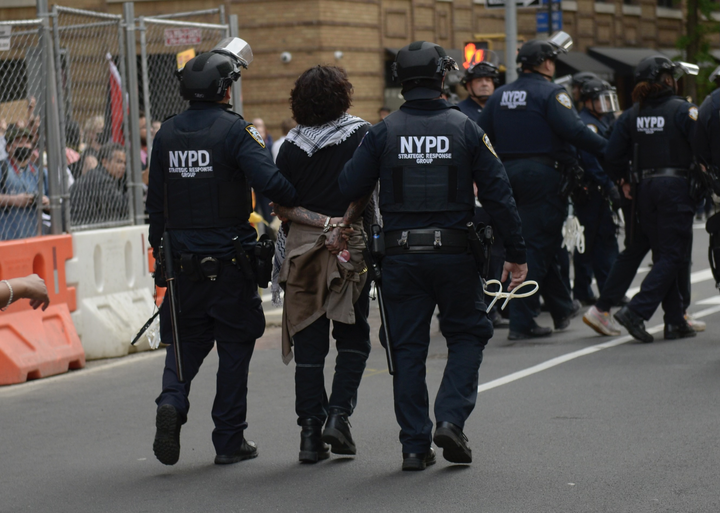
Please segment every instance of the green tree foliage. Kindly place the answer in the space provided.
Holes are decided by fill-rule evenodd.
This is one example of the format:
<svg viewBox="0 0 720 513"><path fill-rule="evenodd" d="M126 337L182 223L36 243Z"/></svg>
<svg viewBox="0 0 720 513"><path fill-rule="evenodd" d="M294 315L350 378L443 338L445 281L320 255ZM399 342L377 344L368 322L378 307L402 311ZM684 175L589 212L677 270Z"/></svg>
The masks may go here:
<svg viewBox="0 0 720 513"><path fill-rule="evenodd" d="M687 0L686 35L679 38L676 44L677 48L685 50L687 62L696 63L700 66L700 74L696 77L687 76L685 80L685 92L687 96L691 96L698 105L715 87L711 82L707 79L716 66L716 62L710 52L710 37L716 33L720 33L720 23L713 20L712 13L720 8L719 4L711 0Z"/></svg>

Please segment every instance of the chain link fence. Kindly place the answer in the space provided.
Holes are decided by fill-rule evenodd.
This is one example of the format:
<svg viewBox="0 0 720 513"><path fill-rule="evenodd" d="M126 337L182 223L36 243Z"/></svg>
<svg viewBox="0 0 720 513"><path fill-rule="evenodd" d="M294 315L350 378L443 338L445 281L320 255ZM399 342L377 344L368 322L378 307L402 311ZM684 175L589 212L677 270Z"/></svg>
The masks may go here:
<svg viewBox="0 0 720 513"><path fill-rule="evenodd" d="M54 233L145 223L144 200L152 139L162 120L186 109L189 104L180 97L175 72L179 65L193 56L212 49L220 40L236 32L225 21L224 8L135 18L133 3L124 4L124 16L58 6L47 12L47 0L38 0L38 19L0 22L0 241ZM238 84L233 97L240 99Z"/></svg>
<svg viewBox="0 0 720 513"><path fill-rule="evenodd" d="M127 184L130 168L128 150L128 127L124 114L128 110L125 95L124 33L121 16L56 6L53 10L53 34L58 82L61 133L64 137L66 160L74 182L69 186L70 214L69 224L72 230L116 226L132 224L130 198Z"/></svg>
<svg viewBox="0 0 720 513"><path fill-rule="evenodd" d="M221 40L230 34L229 26L224 24L203 23L191 20L213 17L224 19L224 11L220 9L190 13L180 13L164 17L140 17L138 21L139 42L140 46L139 83L141 90L141 108L145 116L140 120L145 122L145 127L141 126L141 135L144 139L148 148L152 148L152 138L163 120L187 109L190 104L179 95L179 83L175 75L176 70L188 60L196 55L211 50Z"/></svg>
<svg viewBox="0 0 720 513"><path fill-rule="evenodd" d="M36 236L42 233L43 209L49 206L47 173L44 162L45 150L45 138L42 115L45 109L45 95L43 89L45 74L41 42L43 27L40 19L21 21L0 21L0 241Z"/></svg>

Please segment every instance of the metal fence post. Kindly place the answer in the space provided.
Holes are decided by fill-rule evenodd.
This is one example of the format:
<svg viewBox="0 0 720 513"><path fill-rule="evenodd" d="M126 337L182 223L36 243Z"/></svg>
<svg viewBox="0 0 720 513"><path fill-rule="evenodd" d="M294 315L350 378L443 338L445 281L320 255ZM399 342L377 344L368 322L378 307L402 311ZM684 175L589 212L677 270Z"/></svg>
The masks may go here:
<svg viewBox="0 0 720 513"><path fill-rule="evenodd" d="M66 134L66 122L65 101L63 83L63 71L61 58L59 33L58 12L57 5L54 5L51 15L53 19L53 40L55 63L56 68L55 71L57 83L57 90L59 121L61 148L60 156L61 174L61 186L63 231L68 233L70 225L70 209L67 164L64 148L67 147Z"/></svg>
<svg viewBox="0 0 720 513"><path fill-rule="evenodd" d="M65 173L65 169L61 167L63 159L61 154L64 149L61 145L57 92L56 88L55 65L49 23L48 0L37 0L37 10L38 16L42 21L42 29L41 44L45 74L44 88L45 102L44 122L46 127L48 183L50 204L51 234L62 234L62 217L60 173Z"/></svg>
<svg viewBox="0 0 720 513"><path fill-rule="evenodd" d="M242 78L240 78L232 84L232 98L233 110L243 116L242 91ZM229 18L229 32L231 37L239 37L238 19L236 14L231 14Z"/></svg>
<svg viewBox="0 0 720 513"><path fill-rule="evenodd" d="M121 77L122 87L122 101L123 113L129 112L128 99L128 81L126 69L125 36L123 28L123 20L121 19L118 24L118 52L119 72ZM133 192L131 188L127 198L129 216L131 222L135 223L135 201ZM132 183L133 170L133 166L131 154L126 149L126 175ZM131 141L130 136L129 123L124 119L123 126L123 137L127 147Z"/></svg>
<svg viewBox="0 0 720 513"><path fill-rule="evenodd" d="M141 46L141 69L143 93L144 105L143 103L146 125L146 133L147 161L149 167L149 161L152 150L152 142L153 138L152 131L152 108L149 87L149 81L147 61L147 41L145 21L143 15L139 19L140 42Z"/></svg>
<svg viewBox="0 0 720 513"><path fill-rule="evenodd" d="M145 224L143 199L142 168L140 149L139 104L138 99L137 61L135 33L134 5L131 1L123 3L123 9L126 26L126 53L127 89L129 97L129 103L130 151L132 170L130 185L131 194L134 198L134 224Z"/></svg>

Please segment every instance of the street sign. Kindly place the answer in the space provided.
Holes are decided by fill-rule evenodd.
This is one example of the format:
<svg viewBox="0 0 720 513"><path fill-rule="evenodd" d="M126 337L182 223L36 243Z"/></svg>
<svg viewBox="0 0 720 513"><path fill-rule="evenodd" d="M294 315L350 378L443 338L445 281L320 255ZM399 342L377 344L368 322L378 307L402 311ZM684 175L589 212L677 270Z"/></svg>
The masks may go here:
<svg viewBox="0 0 720 513"><path fill-rule="evenodd" d="M540 33L544 32L548 32L548 11L538 11L536 14L536 19L537 25L536 32ZM552 16L552 30L553 32L561 30L563 26L562 21L562 11L553 11Z"/></svg>
<svg viewBox="0 0 720 513"><path fill-rule="evenodd" d="M10 50L11 46L11 32L12 26L0 26L0 51L6 51Z"/></svg>
<svg viewBox="0 0 720 513"><path fill-rule="evenodd" d="M171 28L164 30L165 46L186 46L199 45L202 41L202 30L199 28Z"/></svg>

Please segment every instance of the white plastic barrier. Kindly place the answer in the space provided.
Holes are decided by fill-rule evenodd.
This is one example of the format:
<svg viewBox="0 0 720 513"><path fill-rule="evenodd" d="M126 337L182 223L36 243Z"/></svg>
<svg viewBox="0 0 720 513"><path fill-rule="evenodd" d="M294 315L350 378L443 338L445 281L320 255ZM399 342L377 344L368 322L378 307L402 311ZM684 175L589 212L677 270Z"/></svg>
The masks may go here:
<svg viewBox="0 0 720 513"><path fill-rule="evenodd" d="M88 360L126 355L130 352L150 349L147 340L144 335L133 348L129 342L154 311L155 305L153 297L154 285L148 262L148 229L146 225L72 233L74 258L66 262L66 272L68 287L76 286L77 308L71 315Z"/></svg>

